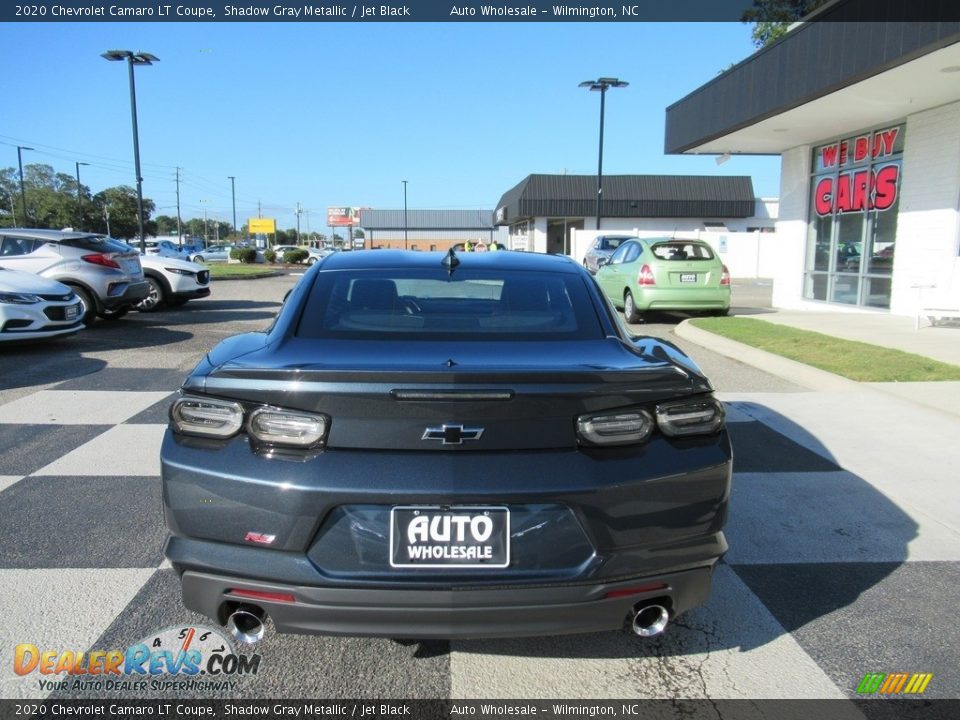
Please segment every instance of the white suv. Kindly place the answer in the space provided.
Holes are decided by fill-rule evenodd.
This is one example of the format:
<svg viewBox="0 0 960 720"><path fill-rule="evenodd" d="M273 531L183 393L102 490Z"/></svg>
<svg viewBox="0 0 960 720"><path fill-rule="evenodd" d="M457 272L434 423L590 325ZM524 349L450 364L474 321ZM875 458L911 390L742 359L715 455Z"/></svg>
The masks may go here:
<svg viewBox="0 0 960 720"><path fill-rule="evenodd" d="M101 235L88 233L38 229L0 229L0 261L4 267L33 273L62 283L71 288L83 304L82 314L84 322L89 324L95 316L110 320L120 318L134 305L147 295L149 287L145 280L138 253L123 242Z"/></svg>
<svg viewBox="0 0 960 720"><path fill-rule="evenodd" d="M140 258L146 280L150 287L148 294L134 307L140 312L151 312L165 305L176 307L184 304L190 300L208 296L210 292L210 271L205 266L177 258L163 257L155 255L145 255Z"/></svg>

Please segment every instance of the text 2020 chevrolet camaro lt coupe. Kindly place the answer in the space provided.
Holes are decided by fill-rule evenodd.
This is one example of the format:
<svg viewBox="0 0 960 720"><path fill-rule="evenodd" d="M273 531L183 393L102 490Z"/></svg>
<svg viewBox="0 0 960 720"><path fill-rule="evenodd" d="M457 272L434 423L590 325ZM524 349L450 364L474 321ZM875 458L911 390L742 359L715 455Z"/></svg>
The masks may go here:
<svg viewBox="0 0 960 720"><path fill-rule="evenodd" d="M161 453L165 515L172 534L165 552L181 577L185 605L228 626L240 640L259 640L268 614L278 632L429 638L538 635L630 628L644 637L661 632L671 617L706 602L713 567L728 547L722 533L730 490L731 450L721 406L698 367L673 346L651 338L631 338L587 271L565 258L524 253L453 254L372 251L334 254L316 263L296 285L269 331L235 336L216 346L187 378L173 406Z"/></svg>

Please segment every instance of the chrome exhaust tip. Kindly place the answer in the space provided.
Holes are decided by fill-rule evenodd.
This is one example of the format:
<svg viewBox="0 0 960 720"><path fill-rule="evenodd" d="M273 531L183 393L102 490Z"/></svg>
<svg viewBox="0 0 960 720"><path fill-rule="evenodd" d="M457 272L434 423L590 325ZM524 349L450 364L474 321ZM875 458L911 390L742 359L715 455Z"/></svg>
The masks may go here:
<svg viewBox="0 0 960 720"><path fill-rule="evenodd" d="M260 608L250 605L241 605L230 614L227 620L226 627L234 639L242 643L253 644L262 639L265 631L264 622L267 614Z"/></svg>
<svg viewBox="0 0 960 720"><path fill-rule="evenodd" d="M665 630L669 621L669 611L661 605L651 605L635 607L632 619L632 630L636 636L647 638L662 634Z"/></svg>

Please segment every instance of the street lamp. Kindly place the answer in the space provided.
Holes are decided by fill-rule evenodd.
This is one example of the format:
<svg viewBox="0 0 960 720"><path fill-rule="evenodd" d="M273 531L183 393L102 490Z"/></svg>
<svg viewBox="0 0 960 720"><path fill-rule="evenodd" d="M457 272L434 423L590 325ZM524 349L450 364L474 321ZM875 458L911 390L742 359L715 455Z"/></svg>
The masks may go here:
<svg viewBox="0 0 960 720"><path fill-rule="evenodd" d="M237 232L236 210L235 197L235 176L227 176L231 181L232 200L233 212L233 231L235 235Z"/></svg>
<svg viewBox="0 0 960 720"><path fill-rule="evenodd" d="M144 52L134 52L127 50L110 50L101 55L109 61L118 61L127 60L128 65L134 152L138 207L138 222L140 249L141 253L146 254L144 231L144 219L142 189L142 181L140 165L138 132L134 70L134 65L150 65L160 59L155 56Z"/></svg>
<svg viewBox="0 0 960 720"><path fill-rule="evenodd" d="M88 167L89 163L76 161L77 196L78 204L78 220L77 229L82 231L83 220L82 211L82 195L80 181L80 174L79 167L82 165Z"/></svg>
<svg viewBox="0 0 960 720"><path fill-rule="evenodd" d="M402 180L404 188L404 250L408 249L408 227L407 204L407 190L408 180Z"/></svg>
<svg viewBox="0 0 960 720"><path fill-rule="evenodd" d="M21 150L33 151L35 148L17 145L17 149L19 170L22 208L24 225L25 228L28 224L27 213L25 199L25 191Z"/></svg>
<svg viewBox="0 0 960 720"><path fill-rule="evenodd" d="M596 219L596 229L600 230L602 206L602 177L604 122L605 96L607 89L611 87L620 88L628 86L628 82L616 78L602 77L595 80L581 82L578 87L600 92L601 99L600 110L599 153L597 180Z"/></svg>

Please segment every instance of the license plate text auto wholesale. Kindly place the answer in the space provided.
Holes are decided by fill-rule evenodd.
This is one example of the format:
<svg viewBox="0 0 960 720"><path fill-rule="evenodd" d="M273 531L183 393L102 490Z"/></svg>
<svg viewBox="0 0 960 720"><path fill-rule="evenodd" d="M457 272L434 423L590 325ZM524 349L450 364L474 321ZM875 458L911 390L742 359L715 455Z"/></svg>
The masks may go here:
<svg viewBox="0 0 960 720"><path fill-rule="evenodd" d="M693 273L686 273L680 275L680 282L685 283L697 283L697 274Z"/></svg>
<svg viewBox="0 0 960 720"><path fill-rule="evenodd" d="M391 551L390 563L392 567L472 567L505 568L510 564L510 515L507 507L474 507L398 506L391 509L390 539Z"/></svg>

